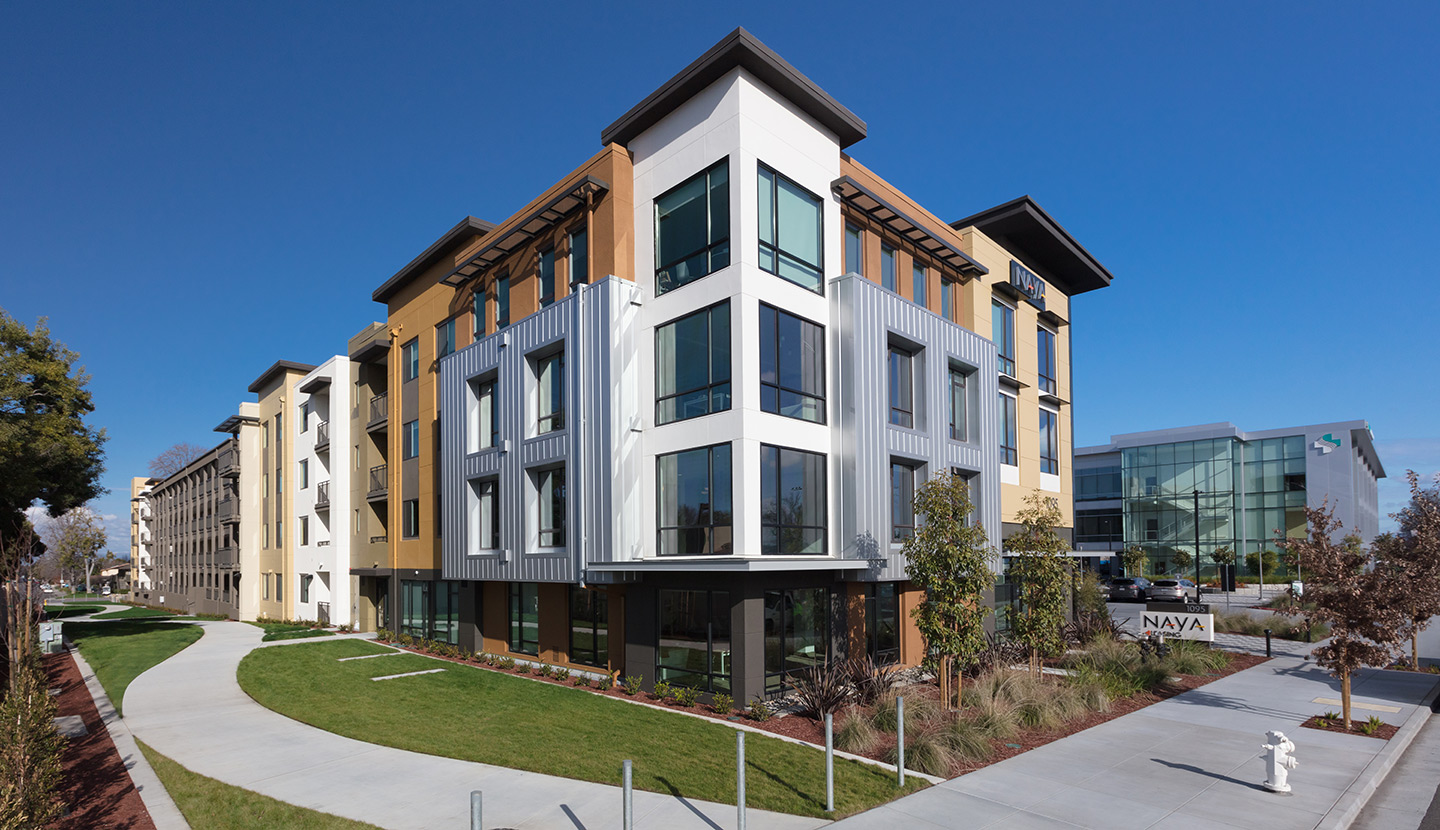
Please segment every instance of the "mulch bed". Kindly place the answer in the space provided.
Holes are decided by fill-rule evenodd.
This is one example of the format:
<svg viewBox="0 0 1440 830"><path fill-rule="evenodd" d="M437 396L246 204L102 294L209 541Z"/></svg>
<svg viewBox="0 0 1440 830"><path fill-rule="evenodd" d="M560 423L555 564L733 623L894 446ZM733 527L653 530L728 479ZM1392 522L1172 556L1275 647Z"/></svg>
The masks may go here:
<svg viewBox="0 0 1440 830"><path fill-rule="evenodd" d="M1143 693L1112 702L1108 713L1092 712L1053 730L1026 730L1009 742L995 741L992 757L985 762L960 768L956 775L964 774L1060 739L1268 661L1265 656L1231 653L1230 665L1221 672L1199 676L1179 675L1179 682L1165 685L1153 693ZM741 710L726 716L717 715L709 705L682 707L670 700L662 703L646 692L628 696L618 685L603 691L593 686L583 688L593 694L638 701L723 722L739 722L750 727L824 747L824 729L822 721L798 715L776 716L764 721L755 721ZM532 673L524 674L479 663L431 654L418 649L404 647L392 642L387 644L403 650L506 674L510 674L557 685L572 686L572 679L562 681ZM938 687L931 683L902 687L906 697L923 696L939 700ZM893 737L887 742L882 738L865 756L882 761L894 745ZM838 713L834 719L837 726L841 717Z"/></svg>
<svg viewBox="0 0 1440 830"><path fill-rule="evenodd" d="M1357 727L1365 720L1357 718L1352 715L1352 728L1347 731L1341 718L1327 719L1317 716L1313 716L1301 724L1302 727L1338 733L1377 738L1389 741L1399 730L1399 726L1386 723L1380 725L1373 734L1366 734Z"/></svg>
<svg viewBox="0 0 1440 830"><path fill-rule="evenodd" d="M86 736L69 740L63 755L63 780L60 795L71 811L67 815L47 826L53 830L154 830L155 826L130 776L125 764L109 735L72 657L66 653L43 656L49 687L61 689L56 699L59 716L81 715L88 732Z"/></svg>

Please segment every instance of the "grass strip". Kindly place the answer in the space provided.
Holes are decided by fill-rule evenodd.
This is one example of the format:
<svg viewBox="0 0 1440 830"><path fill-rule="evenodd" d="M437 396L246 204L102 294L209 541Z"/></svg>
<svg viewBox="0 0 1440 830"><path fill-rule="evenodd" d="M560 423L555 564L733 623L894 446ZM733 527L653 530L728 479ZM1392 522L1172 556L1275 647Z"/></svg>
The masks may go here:
<svg viewBox="0 0 1440 830"><path fill-rule="evenodd" d="M735 797L735 732L722 724L628 703L567 686L550 685L473 667L453 666L454 670L373 684L372 677L432 669L441 664L416 654L340 663L339 658L385 652L380 645L348 640L275 649L257 649L244 658L237 673L241 686L256 701L286 716L347 737L408 750L619 786L621 761L634 760L634 785L640 789L733 804ZM845 759L835 760L836 814L825 814L824 752L753 733L747 737L747 802L751 807L822 818L849 815L901 796L892 771ZM907 793L927 786L912 776L907 782Z"/></svg>
<svg viewBox="0 0 1440 830"><path fill-rule="evenodd" d="M174 616L171 612L136 606L128 608L96 615L95 619L100 620L123 619L166 618Z"/></svg>
<svg viewBox="0 0 1440 830"><path fill-rule="evenodd" d="M43 610L51 620L60 619L96 613L103 610L103 606L65 605L58 606L46 605Z"/></svg>
<svg viewBox="0 0 1440 830"><path fill-rule="evenodd" d="M321 629L296 629L292 630L280 630L267 633L262 637L262 642L311 638L318 637L333 636L333 632Z"/></svg>
<svg viewBox="0 0 1440 830"><path fill-rule="evenodd" d="M208 830L270 830L283 827L302 827L317 830L380 830L376 826L293 805L192 772L137 739L142 751L167 791L191 826Z"/></svg>
<svg viewBox="0 0 1440 830"><path fill-rule="evenodd" d="M201 637L201 627L186 624L137 620L118 620L109 622L80 623L66 628L67 637L74 642L92 668L117 712L123 715L122 704L125 691L137 675L172 656Z"/></svg>

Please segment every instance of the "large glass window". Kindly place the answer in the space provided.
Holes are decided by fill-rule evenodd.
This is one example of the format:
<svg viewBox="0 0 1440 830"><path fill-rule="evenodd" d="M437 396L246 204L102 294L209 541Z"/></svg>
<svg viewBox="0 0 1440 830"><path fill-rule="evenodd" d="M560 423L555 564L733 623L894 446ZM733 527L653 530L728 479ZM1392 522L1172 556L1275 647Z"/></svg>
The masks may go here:
<svg viewBox="0 0 1440 830"><path fill-rule="evenodd" d="M731 448L729 443L657 456L657 499L658 555L705 555L733 553L732 519Z"/></svg>
<svg viewBox="0 0 1440 830"><path fill-rule="evenodd" d="M867 645L870 656L879 664L893 664L899 661L900 610L897 586L894 582L872 584L866 599L865 616Z"/></svg>
<svg viewBox="0 0 1440 830"><path fill-rule="evenodd" d="M419 425L417 419L404 424L402 434L403 438L402 459L409 459L419 457Z"/></svg>
<svg viewBox="0 0 1440 830"><path fill-rule="evenodd" d="M498 446L499 442L498 435L497 380L482 381L471 380L469 384L470 390L468 427L467 432L467 452L473 452Z"/></svg>
<svg viewBox="0 0 1440 830"><path fill-rule="evenodd" d="M606 668L609 664L608 623L608 594L603 590L583 588L577 585L571 585L569 590L570 596L570 614L569 657L571 662Z"/></svg>
<svg viewBox="0 0 1440 830"><path fill-rule="evenodd" d="M765 687L767 695L779 693L789 687L791 677L795 674L822 666L827 662L829 638L829 591L824 588L804 588L765 592Z"/></svg>
<svg viewBox="0 0 1440 830"><path fill-rule="evenodd" d="M418 378L419 374L418 338L410 341L402 347L403 357L403 381L409 381Z"/></svg>
<svg viewBox="0 0 1440 830"><path fill-rule="evenodd" d="M588 282L588 234L586 228L581 227L569 233L569 282L573 285Z"/></svg>
<svg viewBox="0 0 1440 830"><path fill-rule="evenodd" d="M511 582L509 586L509 633L508 644L510 652L538 656L539 648L538 597L538 584L531 582Z"/></svg>
<svg viewBox="0 0 1440 830"><path fill-rule="evenodd" d="M459 601L460 583L455 581L441 581L434 586L434 611L431 629L430 639L453 645L459 645Z"/></svg>
<svg viewBox="0 0 1440 830"><path fill-rule="evenodd" d="M893 292L897 290L896 279L896 250L888 244L881 244L881 286Z"/></svg>
<svg viewBox="0 0 1440 830"><path fill-rule="evenodd" d="M892 541L901 542L912 537L915 529L914 498L914 487L915 471L910 465L901 463L891 463L891 485Z"/></svg>
<svg viewBox="0 0 1440 830"><path fill-rule="evenodd" d="M431 582L422 580L401 580L401 632L417 638L428 638L430 634L429 627L428 613L430 602Z"/></svg>
<svg viewBox="0 0 1440 830"><path fill-rule="evenodd" d="M472 308L473 334L477 340L484 335L485 325L485 318L484 314L485 306L485 296L483 292L477 290L472 297Z"/></svg>
<svg viewBox="0 0 1440 830"><path fill-rule="evenodd" d="M566 543L566 473L564 467L541 471L537 476L539 547L564 547Z"/></svg>
<svg viewBox="0 0 1440 830"><path fill-rule="evenodd" d="M941 288L940 313L947 320L954 322L959 321L955 306L957 294L954 281L941 277Z"/></svg>
<svg viewBox="0 0 1440 830"><path fill-rule="evenodd" d="M496 325L497 329L508 326L510 322L510 280L508 274L503 274L497 278L495 288L496 304Z"/></svg>
<svg viewBox="0 0 1440 830"><path fill-rule="evenodd" d="M655 200L656 290L660 295L730 265L728 163L725 159L674 188Z"/></svg>
<svg viewBox="0 0 1440 830"><path fill-rule="evenodd" d="M847 223L845 227L845 262L847 273L862 275L864 271L863 252L863 232L859 227Z"/></svg>
<svg viewBox="0 0 1440 830"><path fill-rule="evenodd" d="M538 266L538 304L541 309L555 302L555 253L553 248L540 252Z"/></svg>
<svg viewBox="0 0 1440 830"><path fill-rule="evenodd" d="M1056 377L1056 354L1055 333L1040 325L1037 329L1037 350L1039 389L1041 393L1055 395L1057 390Z"/></svg>
<svg viewBox="0 0 1440 830"><path fill-rule="evenodd" d="M998 354L997 358L998 370L1001 374L1016 377L1014 323L1014 309L998 300L992 300L992 338L997 348Z"/></svg>
<svg viewBox="0 0 1440 830"><path fill-rule="evenodd" d="M542 434L563 429L565 425L564 400L564 356L562 352L541 359L536 362L536 373L538 394L537 421L537 433Z"/></svg>
<svg viewBox="0 0 1440 830"><path fill-rule="evenodd" d="M472 495L471 513L469 517L473 542L470 546L471 551L491 551L500 549L500 492L498 480L493 479L471 481Z"/></svg>
<svg viewBox="0 0 1440 830"><path fill-rule="evenodd" d="M799 555L826 554L827 501L826 492L826 459L824 455L792 449L761 445L761 554Z"/></svg>
<svg viewBox="0 0 1440 830"><path fill-rule="evenodd" d="M402 501L402 533L405 538L416 538L419 534L418 498Z"/></svg>
<svg viewBox="0 0 1440 830"><path fill-rule="evenodd" d="M455 320L452 319L438 326L436 332L436 346L437 358L446 356L454 352L456 347L456 331Z"/></svg>
<svg viewBox="0 0 1440 830"><path fill-rule="evenodd" d="M1001 433L1000 438L1000 460L1003 465L1018 466L1017 426L1016 399L1001 392L999 396Z"/></svg>
<svg viewBox="0 0 1440 830"><path fill-rule="evenodd" d="M913 402L913 379L912 370L913 356L908 350L892 345L889 349L889 385L890 423L905 427L914 427Z"/></svg>
<svg viewBox="0 0 1440 830"><path fill-rule="evenodd" d="M912 289L913 301L918 305L925 307L927 303L927 269L922 265L918 263L912 264Z"/></svg>
<svg viewBox="0 0 1440 830"><path fill-rule="evenodd" d="M762 269L816 292L822 291L822 253L823 225L820 199L762 164L758 166L759 186L759 259Z"/></svg>
<svg viewBox="0 0 1440 830"><path fill-rule="evenodd" d="M966 375L959 369L952 366L949 370L949 433L951 440L964 441L968 440L968 422L966 384Z"/></svg>
<svg viewBox="0 0 1440 830"><path fill-rule="evenodd" d="M760 308L760 354L761 410L818 423L826 423L824 327L761 303Z"/></svg>
<svg viewBox="0 0 1440 830"><path fill-rule="evenodd" d="M707 692L729 692L731 688L731 636L729 592L723 591L660 589L658 593L659 618L656 654L656 679L675 685L693 686Z"/></svg>
<svg viewBox="0 0 1440 830"><path fill-rule="evenodd" d="M1058 420L1058 414L1042 407L1039 411L1039 434L1041 473L1059 475L1059 452L1058 445L1059 441Z"/></svg>
<svg viewBox="0 0 1440 830"><path fill-rule="evenodd" d="M656 329L656 424L663 424L731 409L730 304L726 301L668 323Z"/></svg>

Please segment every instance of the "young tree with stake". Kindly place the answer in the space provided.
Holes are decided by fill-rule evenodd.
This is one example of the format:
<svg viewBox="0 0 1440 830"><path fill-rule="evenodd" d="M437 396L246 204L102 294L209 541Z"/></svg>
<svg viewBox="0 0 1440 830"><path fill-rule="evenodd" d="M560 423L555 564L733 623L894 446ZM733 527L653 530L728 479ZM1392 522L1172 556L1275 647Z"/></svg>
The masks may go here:
<svg viewBox="0 0 1440 830"><path fill-rule="evenodd" d="M1031 674L1039 678L1041 658L1059 653L1064 647L1063 627L1066 621L1066 587L1070 582L1070 562L1065 552L1070 548L1055 530L1062 518L1058 505L1054 499L1032 492L1026 499L1026 506L1016 514L1023 529L1004 540L1004 549L1011 558L1010 575L1018 590L1019 607L1011 616L1011 630L1017 640L1028 648Z"/></svg>
<svg viewBox="0 0 1440 830"><path fill-rule="evenodd" d="M1143 548L1137 545L1130 545L1120 552L1120 558L1121 564L1127 576L1143 577L1148 560L1148 554Z"/></svg>

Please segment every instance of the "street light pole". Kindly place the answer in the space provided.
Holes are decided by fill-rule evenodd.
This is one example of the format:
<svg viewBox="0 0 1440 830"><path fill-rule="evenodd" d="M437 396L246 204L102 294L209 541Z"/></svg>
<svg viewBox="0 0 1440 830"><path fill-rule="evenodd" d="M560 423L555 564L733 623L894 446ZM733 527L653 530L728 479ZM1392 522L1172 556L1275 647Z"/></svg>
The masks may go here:
<svg viewBox="0 0 1440 830"><path fill-rule="evenodd" d="M1195 548L1194 552L1196 572L1196 585L1197 591L1196 600L1197 604L1201 601L1200 553L1200 526L1199 503L1200 492L1197 487L1193 493L1194 502Z"/></svg>

